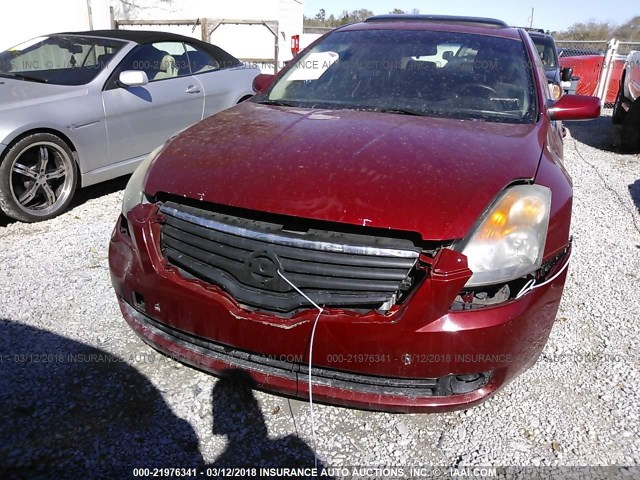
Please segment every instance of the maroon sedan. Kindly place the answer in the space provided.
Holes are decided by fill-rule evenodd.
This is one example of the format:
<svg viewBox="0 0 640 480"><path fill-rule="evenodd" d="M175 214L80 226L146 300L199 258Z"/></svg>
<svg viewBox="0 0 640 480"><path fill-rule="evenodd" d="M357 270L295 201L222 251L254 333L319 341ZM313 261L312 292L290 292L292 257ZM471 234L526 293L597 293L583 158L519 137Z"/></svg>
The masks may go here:
<svg viewBox="0 0 640 480"><path fill-rule="evenodd" d="M561 120L594 118L601 111L598 98L567 95L552 103L542 63L527 33L496 20L429 16L382 16L334 30L308 48L274 78L259 76L253 86L260 92L251 100L194 125L153 152L131 177L110 246L111 277L125 320L142 339L161 352L215 374L230 368L243 368L266 390L303 398L309 395L322 402L388 411L438 411L469 407L483 400L535 362L550 334L563 290L570 253L571 181L563 166Z"/></svg>

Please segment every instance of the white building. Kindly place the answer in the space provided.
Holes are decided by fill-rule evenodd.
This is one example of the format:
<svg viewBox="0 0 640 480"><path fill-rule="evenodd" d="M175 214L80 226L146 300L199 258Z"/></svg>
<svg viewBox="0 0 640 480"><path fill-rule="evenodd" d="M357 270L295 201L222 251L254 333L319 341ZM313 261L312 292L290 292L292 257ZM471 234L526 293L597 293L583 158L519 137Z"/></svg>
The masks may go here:
<svg viewBox="0 0 640 480"><path fill-rule="evenodd" d="M54 2L46 0L21 0L5 6L3 14L0 18L0 51L37 36L56 32L111 28L113 20L160 21L195 20L199 19L277 22L279 51L279 62L291 59L291 36L303 34L303 0L236 0L230 1L210 0L59 0ZM147 24L135 25L120 25L118 28L172 31L214 43L240 59L273 60L275 56L275 39L273 33L264 25L231 24L221 23L208 38L203 38L201 24L176 26Z"/></svg>

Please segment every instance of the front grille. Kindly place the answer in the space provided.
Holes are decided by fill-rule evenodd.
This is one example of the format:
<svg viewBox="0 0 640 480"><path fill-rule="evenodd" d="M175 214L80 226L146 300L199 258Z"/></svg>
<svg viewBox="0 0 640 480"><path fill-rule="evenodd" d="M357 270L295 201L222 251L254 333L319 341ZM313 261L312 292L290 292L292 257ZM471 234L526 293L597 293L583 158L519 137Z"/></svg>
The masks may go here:
<svg viewBox="0 0 640 480"><path fill-rule="evenodd" d="M409 240L314 229L296 232L288 231L283 223L275 223L224 214L172 202L165 202L159 207L163 216L161 234L161 249L169 264L196 278L222 287L240 303L262 309L285 312L312 306L309 302L292 288L277 272L279 271L317 304L336 307L380 309L388 308L414 284L413 271L421 250Z"/></svg>

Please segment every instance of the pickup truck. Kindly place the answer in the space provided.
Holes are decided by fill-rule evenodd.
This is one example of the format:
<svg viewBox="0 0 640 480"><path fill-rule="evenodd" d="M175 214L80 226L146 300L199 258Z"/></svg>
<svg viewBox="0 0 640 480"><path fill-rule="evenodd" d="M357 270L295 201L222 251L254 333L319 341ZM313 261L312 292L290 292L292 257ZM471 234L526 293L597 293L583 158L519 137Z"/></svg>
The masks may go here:
<svg viewBox="0 0 640 480"><path fill-rule="evenodd" d="M615 102L613 114L613 122L622 125L620 143L621 149L626 152L636 152L640 151L640 51L632 51L626 59L620 83L618 94Z"/></svg>

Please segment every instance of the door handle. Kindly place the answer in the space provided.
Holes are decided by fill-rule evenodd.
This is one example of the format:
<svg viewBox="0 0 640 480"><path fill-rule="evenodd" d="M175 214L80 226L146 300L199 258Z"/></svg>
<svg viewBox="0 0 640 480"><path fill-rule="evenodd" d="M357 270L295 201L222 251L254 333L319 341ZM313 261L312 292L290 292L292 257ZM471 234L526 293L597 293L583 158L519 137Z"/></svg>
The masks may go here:
<svg viewBox="0 0 640 480"><path fill-rule="evenodd" d="M189 85L185 91L187 93L191 94L195 94L200 93L201 89L194 85Z"/></svg>

